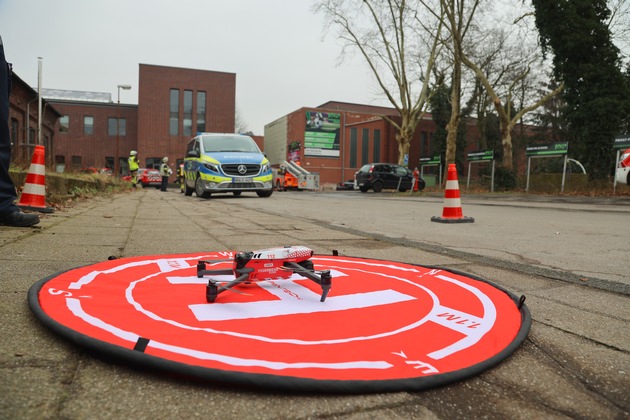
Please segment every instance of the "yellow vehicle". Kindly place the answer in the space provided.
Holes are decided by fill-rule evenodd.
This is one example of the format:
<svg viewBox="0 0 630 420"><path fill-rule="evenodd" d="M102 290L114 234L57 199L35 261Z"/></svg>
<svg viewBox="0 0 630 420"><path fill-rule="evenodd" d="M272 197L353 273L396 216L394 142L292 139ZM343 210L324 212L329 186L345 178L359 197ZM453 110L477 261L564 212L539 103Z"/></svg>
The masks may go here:
<svg viewBox="0 0 630 420"><path fill-rule="evenodd" d="M255 192L260 197L268 197L272 195L273 189L273 177L269 162L251 137L245 135L234 134L200 133L188 143L184 162L185 182L185 196L191 196L194 191L198 197L207 198L216 193L232 193L237 197L243 192Z"/></svg>

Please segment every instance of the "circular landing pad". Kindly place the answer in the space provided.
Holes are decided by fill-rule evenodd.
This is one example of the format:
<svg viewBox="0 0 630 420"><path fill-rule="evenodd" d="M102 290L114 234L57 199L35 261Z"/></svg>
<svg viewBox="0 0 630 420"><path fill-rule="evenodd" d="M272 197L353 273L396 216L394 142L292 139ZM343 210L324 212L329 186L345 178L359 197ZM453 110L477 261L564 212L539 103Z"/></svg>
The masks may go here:
<svg viewBox="0 0 630 420"><path fill-rule="evenodd" d="M127 363L213 381L287 391L353 393L420 390L453 382L475 375L497 364L514 352L527 336L531 323L529 309L516 296L483 279L457 272L397 262L352 257L315 255L312 259L316 270L331 270L332 288L325 301L320 302L321 286L295 273L290 278L239 285L220 294L214 303L208 303L205 297L207 278L197 278L196 267L198 260L218 260L211 268L230 269L232 252L213 253L148 256L112 260L74 269L42 279L30 288L28 298L30 308L42 323L77 344Z"/></svg>

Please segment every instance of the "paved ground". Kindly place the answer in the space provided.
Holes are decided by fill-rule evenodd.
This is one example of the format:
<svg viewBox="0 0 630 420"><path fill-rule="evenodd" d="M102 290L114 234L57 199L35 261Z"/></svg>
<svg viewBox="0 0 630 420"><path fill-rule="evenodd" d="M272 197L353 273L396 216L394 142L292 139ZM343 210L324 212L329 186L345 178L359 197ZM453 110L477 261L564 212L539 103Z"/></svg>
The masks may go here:
<svg viewBox="0 0 630 420"><path fill-rule="evenodd" d="M563 259L551 268L542 262L539 270L525 271L522 264L501 264L510 259L503 255L477 255L472 248L451 250L449 243L427 245L417 233L412 240L376 229L376 224L357 226L344 216L346 209L356 216L366 204L359 198L337 201L328 194L312 195L322 208L337 208L337 218L326 223L314 217L305 219L288 210L298 202L296 195L275 193L269 200L249 197L203 200L178 194L174 189L166 193L149 189L92 201L43 217L39 229L0 228L0 419L169 418L445 418L630 418L630 300L623 287L629 278L614 270L595 276L593 267L590 276L622 289L590 287L573 278L564 279L554 274L563 272ZM271 245L304 244L323 254L339 248L341 253L453 268L490 279L518 295L525 294L534 322L528 339L514 355L495 368L466 381L424 392L365 395L292 395L226 387L219 384L197 383L155 372L148 372L105 362L50 332L33 317L27 304L27 291L33 283L58 271L105 260L109 257L261 248ZM477 218L474 228L480 245L490 242L483 234L507 237L500 229L485 229L476 208L465 206L464 210ZM599 250L623 257L617 263L627 267L627 248L597 246ZM600 212L622 216L628 202L592 204L621 210ZM416 229L454 230L447 226L416 223ZM572 246L556 247L557 257L573 253ZM582 231L580 238L573 237L567 242L588 241L589 231ZM629 214L618 230L626 229ZM425 203L439 203L439 199L428 198Z"/></svg>

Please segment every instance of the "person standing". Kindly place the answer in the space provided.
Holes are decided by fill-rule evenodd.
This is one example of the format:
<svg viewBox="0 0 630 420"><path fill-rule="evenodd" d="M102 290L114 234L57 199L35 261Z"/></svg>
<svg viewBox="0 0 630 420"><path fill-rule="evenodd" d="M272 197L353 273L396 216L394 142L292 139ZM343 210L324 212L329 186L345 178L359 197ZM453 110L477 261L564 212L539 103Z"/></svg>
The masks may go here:
<svg viewBox="0 0 630 420"><path fill-rule="evenodd" d="M185 191L185 176L184 165L183 163L178 166L177 176L179 185L180 185L180 193L184 193Z"/></svg>
<svg viewBox="0 0 630 420"><path fill-rule="evenodd" d="M131 150L128 159L128 164L131 177L131 181L133 186L136 187L138 182L137 177L137 175L139 167L139 162L138 155L137 151L133 150Z"/></svg>
<svg viewBox="0 0 630 420"><path fill-rule="evenodd" d="M40 220L38 214L23 213L15 203L17 196L15 186L9 174L10 161L11 155L11 143L8 119L9 119L9 96L11 88L12 76L12 72L11 65L6 61L2 39L0 35L0 224L3 225L17 227L28 227L38 224Z"/></svg>
<svg viewBox="0 0 630 420"><path fill-rule="evenodd" d="M168 165L168 157L164 157L162 160L162 164L160 166L160 173L162 177L161 187L161 191L167 191L167 186L169 177L172 173L172 171Z"/></svg>

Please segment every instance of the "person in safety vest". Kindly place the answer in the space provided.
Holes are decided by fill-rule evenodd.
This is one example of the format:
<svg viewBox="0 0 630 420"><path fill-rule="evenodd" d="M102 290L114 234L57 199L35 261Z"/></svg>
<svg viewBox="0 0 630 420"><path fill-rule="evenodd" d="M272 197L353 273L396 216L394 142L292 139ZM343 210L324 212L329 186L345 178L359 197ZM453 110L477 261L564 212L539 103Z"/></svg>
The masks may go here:
<svg viewBox="0 0 630 420"><path fill-rule="evenodd" d="M419 177L420 173L417 167L415 167L413 173L414 182L413 185L413 192L418 192L419 190Z"/></svg>
<svg viewBox="0 0 630 420"><path fill-rule="evenodd" d="M131 181L133 186L136 187L138 183L137 177L137 173L139 168L139 164L138 155L137 151L133 150L130 153L128 160L128 164L131 177Z"/></svg>
<svg viewBox="0 0 630 420"><path fill-rule="evenodd" d="M164 157L162 160L162 164L160 166L160 174L162 177L161 187L161 191L167 191L167 186L169 177L172 173L172 171L168 165L168 157Z"/></svg>
<svg viewBox="0 0 630 420"><path fill-rule="evenodd" d="M183 163L178 166L177 175L178 180L180 187L180 192L183 193L185 192L185 178L184 165Z"/></svg>

